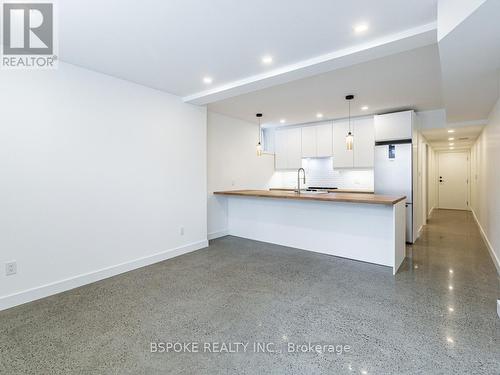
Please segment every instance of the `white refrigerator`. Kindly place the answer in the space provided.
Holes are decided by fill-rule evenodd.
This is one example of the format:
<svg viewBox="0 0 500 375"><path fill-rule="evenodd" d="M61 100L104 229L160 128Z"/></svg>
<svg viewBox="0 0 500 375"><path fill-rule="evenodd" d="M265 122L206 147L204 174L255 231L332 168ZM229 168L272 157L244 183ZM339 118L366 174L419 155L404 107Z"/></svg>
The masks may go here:
<svg viewBox="0 0 500 375"><path fill-rule="evenodd" d="M406 196L406 242L413 243L413 191L412 176L413 172L412 167L412 144L410 139L398 141L390 141L376 142L375 147L374 180L374 186L375 194L389 195Z"/></svg>

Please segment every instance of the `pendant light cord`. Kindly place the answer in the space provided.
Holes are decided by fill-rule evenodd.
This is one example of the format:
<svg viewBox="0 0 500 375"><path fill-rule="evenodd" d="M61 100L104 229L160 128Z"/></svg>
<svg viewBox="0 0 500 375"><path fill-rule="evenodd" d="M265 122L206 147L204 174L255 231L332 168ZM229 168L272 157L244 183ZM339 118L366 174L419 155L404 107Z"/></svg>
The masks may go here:
<svg viewBox="0 0 500 375"><path fill-rule="evenodd" d="M261 119L259 116L258 127L259 127L258 129L259 135L258 137L259 141L259 145L261 142Z"/></svg>
<svg viewBox="0 0 500 375"><path fill-rule="evenodd" d="M348 103L349 109L349 133L351 133L351 102L349 99Z"/></svg>

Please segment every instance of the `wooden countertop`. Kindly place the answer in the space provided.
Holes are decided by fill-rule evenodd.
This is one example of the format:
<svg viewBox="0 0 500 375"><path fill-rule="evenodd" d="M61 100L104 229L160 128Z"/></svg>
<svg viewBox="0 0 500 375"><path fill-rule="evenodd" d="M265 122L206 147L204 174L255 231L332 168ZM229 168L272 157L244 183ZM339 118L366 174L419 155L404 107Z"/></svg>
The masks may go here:
<svg viewBox="0 0 500 375"><path fill-rule="evenodd" d="M333 193L359 193L370 194L374 194L374 190L354 189L346 189L341 188L337 189L329 189L328 192ZM289 188L271 188L268 190L273 191L294 191L297 189Z"/></svg>
<svg viewBox="0 0 500 375"><path fill-rule="evenodd" d="M252 197L273 198L286 199L305 200L309 200L329 202L344 202L357 203L378 204L393 205L407 198L403 196L391 196L357 193L334 193L314 194L303 192L300 195L292 191L274 190L234 190L232 191L225 191L213 192L217 195L240 196Z"/></svg>

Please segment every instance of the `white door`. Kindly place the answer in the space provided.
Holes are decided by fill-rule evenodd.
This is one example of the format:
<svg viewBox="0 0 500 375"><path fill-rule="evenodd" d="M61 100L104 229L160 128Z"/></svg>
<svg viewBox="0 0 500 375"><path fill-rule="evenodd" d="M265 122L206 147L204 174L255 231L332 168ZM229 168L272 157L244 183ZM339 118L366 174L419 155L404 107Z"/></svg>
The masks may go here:
<svg viewBox="0 0 500 375"><path fill-rule="evenodd" d="M438 161L438 190L439 208L448 209L468 210L468 152L446 152L439 154Z"/></svg>

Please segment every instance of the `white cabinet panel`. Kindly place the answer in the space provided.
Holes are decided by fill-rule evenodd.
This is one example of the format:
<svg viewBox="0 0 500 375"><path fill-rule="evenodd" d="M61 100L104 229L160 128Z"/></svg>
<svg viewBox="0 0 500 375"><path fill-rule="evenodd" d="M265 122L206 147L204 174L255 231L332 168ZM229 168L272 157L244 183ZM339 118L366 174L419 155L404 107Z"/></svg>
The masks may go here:
<svg viewBox="0 0 500 375"><path fill-rule="evenodd" d="M349 124L348 120L335 121L333 127L333 162L334 168L373 168L374 162L374 146L375 142L374 135L374 120L370 117L359 118L351 119L351 128L354 138L354 143L352 151L347 150L346 143L346 136L349 131Z"/></svg>
<svg viewBox="0 0 500 375"><path fill-rule="evenodd" d="M349 125L348 121L344 120L334 121L333 128L333 164L334 168L353 168L354 164L353 151L348 151L346 147L346 142L345 140L349 130ZM355 144L356 146L356 139Z"/></svg>
<svg viewBox="0 0 500 375"><path fill-rule="evenodd" d="M333 141L332 126L331 122L327 124L321 125L316 126L316 145L317 143L316 150L317 148L316 155L318 157L331 157L332 155Z"/></svg>
<svg viewBox="0 0 500 375"><path fill-rule="evenodd" d="M302 157L306 158L307 157L313 158L314 157L331 157L332 155L333 144L332 123L331 122L318 125L306 126L302 128Z"/></svg>
<svg viewBox="0 0 500 375"><path fill-rule="evenodd" d="M282 130L276 130L275 135L275 169L286 169L287 163L287 133Z"/></svg>
<svg viewBox="0 0 500 375"><path fill-rule="evenodd" d="M302 155L301 128L294 128L290 129L280 129L275 131L275 169L296 169L300 168L302 163L301 159Z"/></svg>
<svg viewBox="0 0 500 375"><path fill-rule="evenodd" d="M302 152L301 145L302 147L301 136L301 128L293 128L293 129L286 130L287 134L287 169L297 169L302 167Z"/></svg>
<svg viewBox="0 0 500 375"><path fill-rule="evenodd" d="M317 126L308 126L302 128L302 157L316 157L317 153Z"/></svg>
<svg viewBox="0 0 500 375"><path fill-rule="evenodd" d="M354 168L372 168L374 164L375 130L374 129L374 120L371 118L364 118L354 119L352 123L353 124L354 144Z"/></svg>
<svg viewBox="0 0 500 375"><path fill-rule="evenodd" d="M414 111L405 111L403 112L399 112L381 115L376 115L374 119L375 121L375 140L378 141L399 140L406 139L412 139L412 120Z"/></svg>

